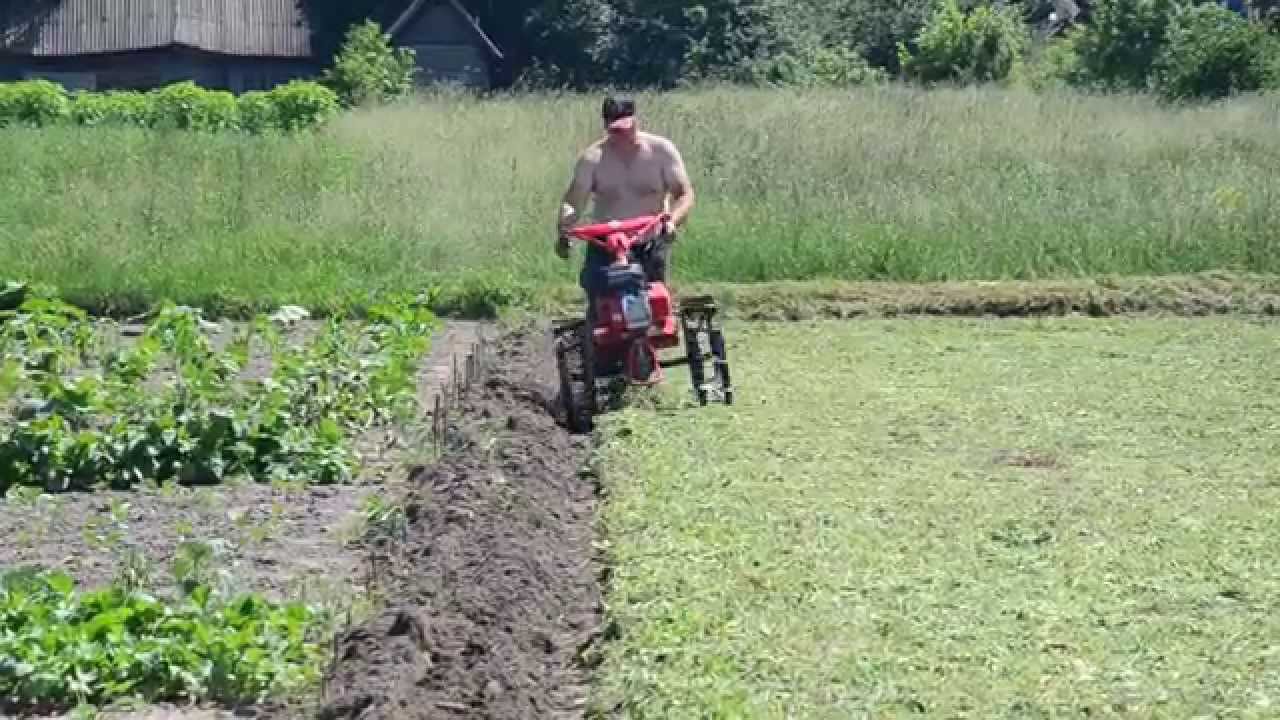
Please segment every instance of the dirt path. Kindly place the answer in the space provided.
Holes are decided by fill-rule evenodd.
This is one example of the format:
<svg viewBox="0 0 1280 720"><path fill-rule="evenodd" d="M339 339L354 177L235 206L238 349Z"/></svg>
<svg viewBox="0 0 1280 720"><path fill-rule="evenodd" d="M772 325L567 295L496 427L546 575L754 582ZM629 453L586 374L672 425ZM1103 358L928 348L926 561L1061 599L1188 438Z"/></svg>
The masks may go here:
<svg viewBox="0 0 1280 720"><path fill-rule="evenodd" d="M371 559L380 567L389 603L380 615L338 638L336 661L328 676L323 718L451 718L522 719L582 717L587 695L586 673L579 665L580 653L593 641L602 611L592 540L596 500L594 483L580 473L589 440L566 433L549 411L555 400L554 364L545 332L500 338L488 351L492 364L485 383L463 400L450 419L451 452L439 463L413 471L405 506L411 522L407 540L381 547Z"/></svg>

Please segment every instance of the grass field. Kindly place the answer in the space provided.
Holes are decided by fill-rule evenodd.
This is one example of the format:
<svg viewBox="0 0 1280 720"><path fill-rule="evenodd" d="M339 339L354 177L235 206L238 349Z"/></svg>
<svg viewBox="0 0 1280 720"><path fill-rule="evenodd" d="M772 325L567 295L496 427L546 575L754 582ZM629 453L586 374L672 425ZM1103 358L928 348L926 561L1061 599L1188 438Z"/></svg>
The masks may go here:
<svg viewBox="0 0 1280 720"><path fill-rule="evenodd" d="M922 92L893 87L842 92L703 90L642 98L647 127L674 138L683 149L702 200L674 263L679 282L884 279L906 281L1085 277L1098 274L1153 275L1220 269L1269 273L1280 271L1280 204L1272 174L1280 157L1280 107L1274 98L1242 99L1227 105L1172 110L1135 97L1092 98L985 90ZM530 97L483 100L445 97L345 116L319 136L268 138L156 134L122 129L5 130L0 136L0 247L8 277L52 283L80 304L130 310L161 297L216 307L298 302L322 309L366 303L370 295L442 282L453 296L485 303L518 300L533 289L574 284L574 268L552 255L552 221L577 150L597 136L596 97Z"/></svg>
<svg viewBox="0 0 1280 720"><path fill-rule="evenodd" d="M635 717L1273 717L1280 698L1280 575L1273 568L1280 524L1270 509L1280 495L1280 378L1273 355L1280 289L1279 101L1273 97L1173 110L1148 100L980 90L922 92L895 87L839 92L697 90L641 99L648 127L679 141L701 197L675 258L676 291L711 290L741 318L795 320L786 326L732 322L728 339L740 404L727 408L636 407L608 419L601 465L611 492L601 522L613 560L609 610L621 634L604 648L597 703ZM596 98L534 96L485 100L443 96L344 116L318 135L248 137L103 129L0 130L0 278L54 285L60 296L96 312L138 314L163 299L236 314L295 302L323 312L362 308L401 291L440 290L432 310L474 312L527 301L536 310L575 302L576 265L553 256L551 225L576 152L597 135ZM177 309L134 352L100 364L106 377L73 382L45 372L50 357L73 364L90 333L38 302L55 332L22 318L4 321L19 347L0 369L0 396L15 401L4 444L7 523L23 534L52 529L90 541L90 523L129 522L152 556L191 527L284 536L262 556L272 576L279 556L345 581L356 560L332 550L333 517L400 527L395 498L357 509L355 498L321 487L290 513L271 496L220 486L196 509L139 498L133 511L164 522L145 527L122 505L86 494L73 506L47 503L39 490L115 479L121 493L145 480L253 475L333 480L350 474L372 401L412 396L411 357L426 346L416 331L366 365L351 334L258 356L207 351L193 319ZM1099 316L1129 310L1251 314L1255 319L883 320L838 324L808 318L906 314L1022 315L1073 311ZM63 701L85 680L60 668L96 623L63 632L63 649L31 682L63 678ZM461 547L503 545L486 524L445 524ZM14 545L9 562L66 557L71 541ZM525 545L511 557L542 591L541 546ZM222 375L242 365L277 379L250 393ZM375 439L389 466L426 451ZM476 573L505 583L509 571L479 552ZM182 380L144 391L138 380L159 367ZM481 605L466 611L498 636L512 634ZM419 580L441 567L417 551L405 561ZM44 600L64 614L70 601L60 578ZM562 468L531 460L524 465L563 481ZM42 604L34 633L56 624ZM548 663L550 639L528 645ZM551 603L547 615L585 624ZM89 558L83 581L106 572ZM687 387L677 370L666 390ZM416 668L389 655L397 673ZM529 488L553 487L534 472ZM511 694L482 688L495 703Z"/></svg>
<svg viewBox="0 0 1280 720"><path fill-rule="evenodd" d="M886 718L1275 717L1280 699L1280 577L1275 566L1280 494L1280 376L1274 363L1276 325L1214 319L1064 320L933 320L734 325L727 331L740 400L734 407L633 409L611 420L601 462L610 496L602 523L614 565L608 601L619 632L602 665L598 703L630 717L775 718Z"/></svg>

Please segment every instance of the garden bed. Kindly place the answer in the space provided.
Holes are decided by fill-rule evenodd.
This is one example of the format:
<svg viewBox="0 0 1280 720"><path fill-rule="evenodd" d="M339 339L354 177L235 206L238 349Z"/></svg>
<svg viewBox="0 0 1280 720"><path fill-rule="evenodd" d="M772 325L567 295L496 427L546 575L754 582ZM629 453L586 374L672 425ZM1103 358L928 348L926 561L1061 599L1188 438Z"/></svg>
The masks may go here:
<svg viewBox="0 0 1280 720"><path fill-rule="evenodd" d="M474 325L444 327L411 302L386 307L366 322L318 322L282 316L250 323L207 323L191 309L168 307L134 325L94 320L50 297L30 297L0 318L4 358L0 393L6 415L0 428L0 530L8 540L0 549L0 575L8 575L8 591L0 590L0 614L29 639L55 631L40 614L70 612L86 622L70 624L53 653L12 653L0 663L0 704L19 715L66 713L80 701L105 708L134 700L155 713L165 706L185 717L212 715L238 705L269 707L283 695L312 694L333 631L377 606L361 561L367 538L396 527L406 465L432 459L427 413L476 334ZM243 698L196 657L153 664L149 642L162 637L216 654L228 646L200 648L172 628L130 626L148 612L148 601L178 612L207 590L217 600L197 613L201 633L232 632L227 609L246 596L263 608L245 639L269 630L271 618L289 618L281 628L304 631L285 655L254 667L271 676L241 686ZM76 658L73 647L82 640L99 647L95 658ZM116 618L138 637L110 636ZM24 585L35 571L46 584ZM171 681L184 670L193 677Z"/></svg>

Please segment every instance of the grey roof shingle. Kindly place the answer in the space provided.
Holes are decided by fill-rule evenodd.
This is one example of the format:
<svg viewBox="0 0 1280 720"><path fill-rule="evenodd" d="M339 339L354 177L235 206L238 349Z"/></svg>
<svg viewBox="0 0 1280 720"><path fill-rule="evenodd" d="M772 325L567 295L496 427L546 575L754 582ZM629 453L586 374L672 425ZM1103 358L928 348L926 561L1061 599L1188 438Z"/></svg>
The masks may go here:
<svg viewBox="0 0 1280 720"><path fill-rule="evenodd" d="M312 55L311 31L296 0L61 0L57 2L46 0L0 2L0 51L39 56L62 56L118 52L177 45L228 55L306 58Z"/></svg>

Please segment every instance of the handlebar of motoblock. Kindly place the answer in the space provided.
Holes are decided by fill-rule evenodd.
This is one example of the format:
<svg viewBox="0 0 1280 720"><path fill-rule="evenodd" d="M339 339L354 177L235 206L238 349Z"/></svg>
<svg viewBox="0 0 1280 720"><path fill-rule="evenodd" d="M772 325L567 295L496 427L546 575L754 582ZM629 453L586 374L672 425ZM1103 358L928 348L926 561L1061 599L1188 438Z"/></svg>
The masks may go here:
<svg viewBox="0 0 1280 720"><path fill-rule="evenodd" d="M669 213L639 216L623 220L617 220L577 226L566 230L565 234L586 242L590 242L605 250L613 250L607 240L611 237L621 234L626 238L628 247L638 238L650 232L653 228L669 222L671 218Z"/></svg>

